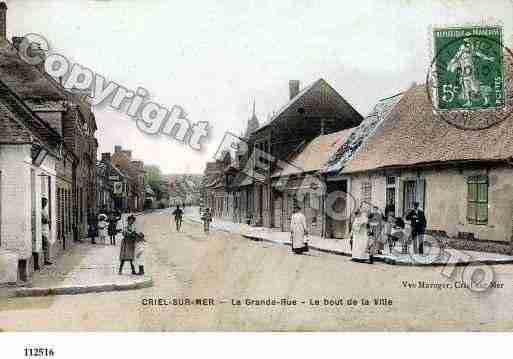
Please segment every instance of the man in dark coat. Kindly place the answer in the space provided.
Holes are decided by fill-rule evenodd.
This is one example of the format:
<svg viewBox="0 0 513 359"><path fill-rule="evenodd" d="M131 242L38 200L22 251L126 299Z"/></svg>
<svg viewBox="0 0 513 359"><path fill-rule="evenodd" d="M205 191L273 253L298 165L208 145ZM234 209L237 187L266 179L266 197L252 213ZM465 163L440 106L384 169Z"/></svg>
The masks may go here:
<svg viewBox="0 0 513 359"><path fill-rule="evenodd" d="M407 214L406 219L411 221L412 231L412 236L414 243L418 243L418 250L419 254L423 254L423 236L427 224L424 212L418 208L420 203L416 202L414 204L414 208Z"/></svg>

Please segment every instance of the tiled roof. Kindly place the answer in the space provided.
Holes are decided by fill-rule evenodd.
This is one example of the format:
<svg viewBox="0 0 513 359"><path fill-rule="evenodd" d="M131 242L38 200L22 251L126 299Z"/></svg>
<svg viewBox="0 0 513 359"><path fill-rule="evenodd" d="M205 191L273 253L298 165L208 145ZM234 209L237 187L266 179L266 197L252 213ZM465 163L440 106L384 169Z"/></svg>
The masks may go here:
<svg viewBox="0 0 513 359"><path fill-rule="evenodd" d="M389 114L402 97L402 93L379 101L374 107L372 111L352 133L349 137L328 160L322 171L324 173L336 175L343 167L346 162L352 158L365 142L376 130L383 121Z"/></svg>
<svg viewBox="0 0 513 359"><path fill-rule="evenodd" d="M487 129L481 130L465 130L456 128L434 114L424 84L410 88L388 117L351 161L346 163L343 173L357 172L389 167L400 167L431 163L454 161L493 160L505 160L513 157L513 114L500 123ZM506 69L506 94L513 94L513 64L509 63Z"/></svg>
<svg viewBox="0 0 513 359"><path fill-rule="evenodd" d="M0 143L5 144L15 144L32 143L32 137L26 127L12 119L12 115L3 104L0 103Z"/></svg>
<svg viewBox="0 0 513 359"><path fill-rule="evenodd" d="M62 137L45 122L41 119L28 108L22 100L1 81L0 82L0 106L2 109L2 119L10 118L11 121L16 121L19 126L14 126L6 121L6 131L11 131L9 135L13 136L17 134L23 137L25 141L27 138L25 132L21 133L19 130L20 126L24 127L32 137L37 138L41 143L43 145L47 146L47 148L55 151L60 143L62 142Z"/></svg>
<svg viewBox="0 0 513 359"><path fill-rule="evenodd" d="M52 81L33 65L28 64L21 59L12 45L8 41L0 41L0 77L5 84L23 100L32 99L61 100L65 99L60 89L57 88L58 84Z"/></svg>
<svg viewBox="0 0 513 359"><path fill-rule="evenodd" d="M292 158L284 168L278 170L273 173L272 177L276 177L302 173L316 171L320 170L337 149L345 142L354 130L353 128L326 135L319 136L306 145L299 153Z"/></svg>

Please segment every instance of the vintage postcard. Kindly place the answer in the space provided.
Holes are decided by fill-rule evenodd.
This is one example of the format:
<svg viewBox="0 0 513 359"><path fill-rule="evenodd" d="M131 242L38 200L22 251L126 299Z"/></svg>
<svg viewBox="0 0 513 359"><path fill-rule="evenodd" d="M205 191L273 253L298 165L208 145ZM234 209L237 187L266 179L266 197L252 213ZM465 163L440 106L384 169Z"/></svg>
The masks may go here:
<svg viewBox="0 0 513 359"><path fill-rule="evenodd" d="M448 1L366 0L356 1L138 1L134 0L18 1L0 1L0 332L45 332L308 331L513 331L513 18L513 0ZM55 347L25 347L24 357L55 355Z"/></svg>

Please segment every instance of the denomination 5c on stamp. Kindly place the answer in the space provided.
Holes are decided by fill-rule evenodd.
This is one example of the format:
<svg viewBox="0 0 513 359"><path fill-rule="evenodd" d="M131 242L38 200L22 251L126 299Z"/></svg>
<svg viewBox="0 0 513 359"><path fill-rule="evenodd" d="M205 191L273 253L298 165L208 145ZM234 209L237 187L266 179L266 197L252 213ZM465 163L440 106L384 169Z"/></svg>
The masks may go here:
<svg viewBox="0 0 513 359"><path fill-rule="evenodd" d="M511 61L513 57L511 51L503 46L502 26L468 26L460 27L437 28L433 29L433 58L426 83L428 92L435 113L444 120L457 127L464 129L484 129L494 125L509 117L512 111L508 87L510 73L504 69Z"/></svg>

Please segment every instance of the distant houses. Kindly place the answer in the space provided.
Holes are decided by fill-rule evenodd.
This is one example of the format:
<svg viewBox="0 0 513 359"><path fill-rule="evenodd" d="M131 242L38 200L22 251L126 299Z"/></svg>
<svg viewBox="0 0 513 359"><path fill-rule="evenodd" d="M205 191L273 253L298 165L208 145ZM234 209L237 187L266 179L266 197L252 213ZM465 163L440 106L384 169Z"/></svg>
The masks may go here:
<svg viewBox="0 0 513 359"><path fill-rule="evenodd" d="M175 174L164 176L166 181L169 194L169 206L173 207L177 205L196 206L200 204L200 199L201 195L200 193L202 176L193 174Z"/></svg>

